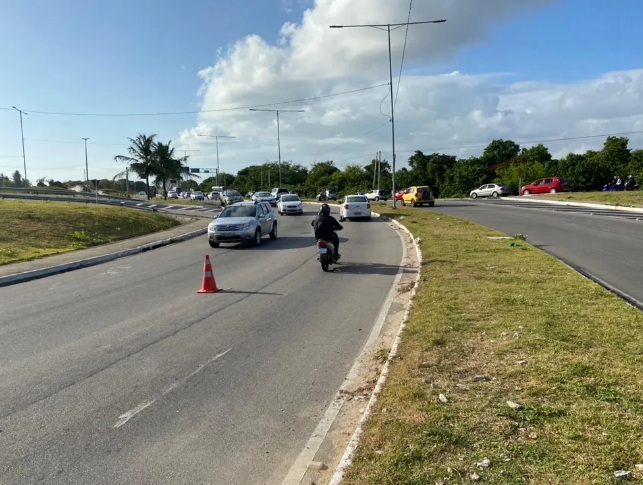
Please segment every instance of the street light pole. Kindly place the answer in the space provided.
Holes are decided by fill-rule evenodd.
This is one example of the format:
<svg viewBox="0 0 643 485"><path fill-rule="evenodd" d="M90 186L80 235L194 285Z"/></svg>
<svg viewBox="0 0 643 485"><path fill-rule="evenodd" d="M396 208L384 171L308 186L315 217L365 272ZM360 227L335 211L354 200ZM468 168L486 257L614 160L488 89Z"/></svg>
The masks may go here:
<svg viewBox="0 0 643 485"><path fill-rule="evenodd" d="M216 186L219 187L219 175L220 171L219 166L219 150L218 139L221 138L237 138L233 136L221 135L212 135L198 134L198 136L206 137L215 138L216 144L217 167L216 176Z"/></svg>
<svg viewBox="0 0 643 485"><path fill-rule="evenodd" d="M24 179L24 184L26 189L27 187L27 176L26 167L25 146L24 142L23 119L23 114L27 115L28 113L25 112L21 110L14 106L12 106L13 109L19 112L20 118L21 133L22 147L23 157Z"/></svg>
<svg viewBox="0 0 643 485"><path fill-rule="evenodd" d="M416 22L411 22L388 24L369 24L347 25L331 25L330 29L349 28L362 28L367 27L382 30L386 29L388 37L389 74L389 80L391 104L391 127L392 149L392 188L393 208L396 209L395 184L396 161L395 142L394 105L393 93L392 70L391 37L390 38L391 27L398 28L404 26L422 24L433 24L446 22L446 18L441 20L437 20Z"/></svg>
<svg viewBox="0 0 643 485"><path fill-rule="evenodd" d="M87 140L90 138L84 137L81 139L84 140L85 148L85 153L86 171L85 169L86 177L86 183L89 188L88 168L88 161L87 144Z"/></svg>
<svg viewBox="0 0 643 485"><path fill-rule="evenodd" d="M279 179L279 186L281 187L282 183L281 174L281 161L280 140L280 136L279 113L282 112L304 112L304 110L286 110L264 109L250 108L249 111L257 111L272 112L276 113L277 117L278 144L278 157Z"/></svg>

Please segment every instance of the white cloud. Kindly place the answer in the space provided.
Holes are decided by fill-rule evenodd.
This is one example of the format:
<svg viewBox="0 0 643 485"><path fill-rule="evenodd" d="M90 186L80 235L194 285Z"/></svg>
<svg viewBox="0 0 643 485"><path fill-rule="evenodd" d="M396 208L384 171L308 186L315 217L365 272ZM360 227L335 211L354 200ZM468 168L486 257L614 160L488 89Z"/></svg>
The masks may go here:
<svg viewBox="0 0 643 485"><path fill-rule="evenodd" d="M236 136L235 140L220 141L221 169L232 173L247 165L277 159L276 114L223 109L254 106L333 94L388 82L388 49L386 33L373 29L329 29L332 24L406 22L409 0L317 0L298 24L284 24L278 44L272 45L256 35L241 39L226 52L220 52L217 63L201 71L203 105L196 126L181 133L182 144L201 145L201 151L191 164L207 164L202 155L214 152L213 140L196 136L200 133ZM618 132L643 130L643 70L606 73L598 78L567 84L544 82L511 82L512 74L467 75L465 65L459 71L438 75L404 74L395 111L397 164L402 164L414 150L438 151L463 156L480 153L483 145L495 138L510 138L516 141L535 141ZM390 135L388 86L351 94L265 108L304 109L306 113L284 113L280 114L281 158L306 165L316 161L333 159L340 165L350 162L365 163L379 150L390 160ZM551 0L494 0L494 8L479 0L414 2L412 21L447 18L447 23L410 28L404 64L418 72L433 62L452 57L463 47L483 42L493 27L519 11L546 5ZM554 155L601 146L603 139L583 139L548 144ZM399 67L405 33L402 28L392 34L392 50ZM643 137L631 136L633 143Z"/></svg>

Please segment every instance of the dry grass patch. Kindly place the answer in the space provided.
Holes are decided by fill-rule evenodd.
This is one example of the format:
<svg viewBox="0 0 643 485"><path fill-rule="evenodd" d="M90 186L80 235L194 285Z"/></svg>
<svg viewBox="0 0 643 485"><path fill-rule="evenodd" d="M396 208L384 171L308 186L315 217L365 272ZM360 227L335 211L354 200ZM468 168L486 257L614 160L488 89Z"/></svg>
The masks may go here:
<svg viewBox="0 0 643 485"><path fill-rule="evenodd" d="M345 484L406 484L471 483L474 472L483 483L517 483L612 484L615 470L634 470L634 465L643 462L643 314L522 239L490 240L498 232L430 210L403 208L383 210L384 216L399 217L420 240L425 262L417 295L399 353L392 364L391 373L366 429ZM490 467L476 465L488 457ZM449 402L440 402L441 393Z"/></svg>
<svg viewBox="0 0 643 485"><path fill-rule="evenodd" d="M0 200L0 219L3 229L0 233L0 264L8 264L108 243L171 228L179 224L176 219L162 215L128 208L63 202L42 201Z"/></svg>

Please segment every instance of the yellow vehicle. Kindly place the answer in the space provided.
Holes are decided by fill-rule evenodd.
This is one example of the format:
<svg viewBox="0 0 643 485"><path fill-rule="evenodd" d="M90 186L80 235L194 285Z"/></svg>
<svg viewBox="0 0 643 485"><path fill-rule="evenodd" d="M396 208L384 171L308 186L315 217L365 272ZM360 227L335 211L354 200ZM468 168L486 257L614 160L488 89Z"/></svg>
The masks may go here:
<svg viewBox="0 0 643 485"><path fill-rule="evenodd" d="M426 204L430 207L434 207L435 201L431 188L428 186L413 186L408 188L402 196L401 202L404 207L407 203L414 207L419 205L421 206Z"/></svg>

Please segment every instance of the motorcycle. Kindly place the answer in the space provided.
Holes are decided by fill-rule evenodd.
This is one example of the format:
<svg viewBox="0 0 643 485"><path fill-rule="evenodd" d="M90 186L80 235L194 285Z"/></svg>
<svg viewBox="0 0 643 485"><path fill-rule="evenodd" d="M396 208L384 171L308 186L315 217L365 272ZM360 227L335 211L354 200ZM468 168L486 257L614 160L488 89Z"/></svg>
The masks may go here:
<svg viewBox="0 0 643 485"><path fill-rule="evenodd" d="M332 242L321 239L320 238L317 242L319 256L318 259L320 261L323 272L328 272L331 264L336 264L337 260L335 256L335 248Z"/></svg>

